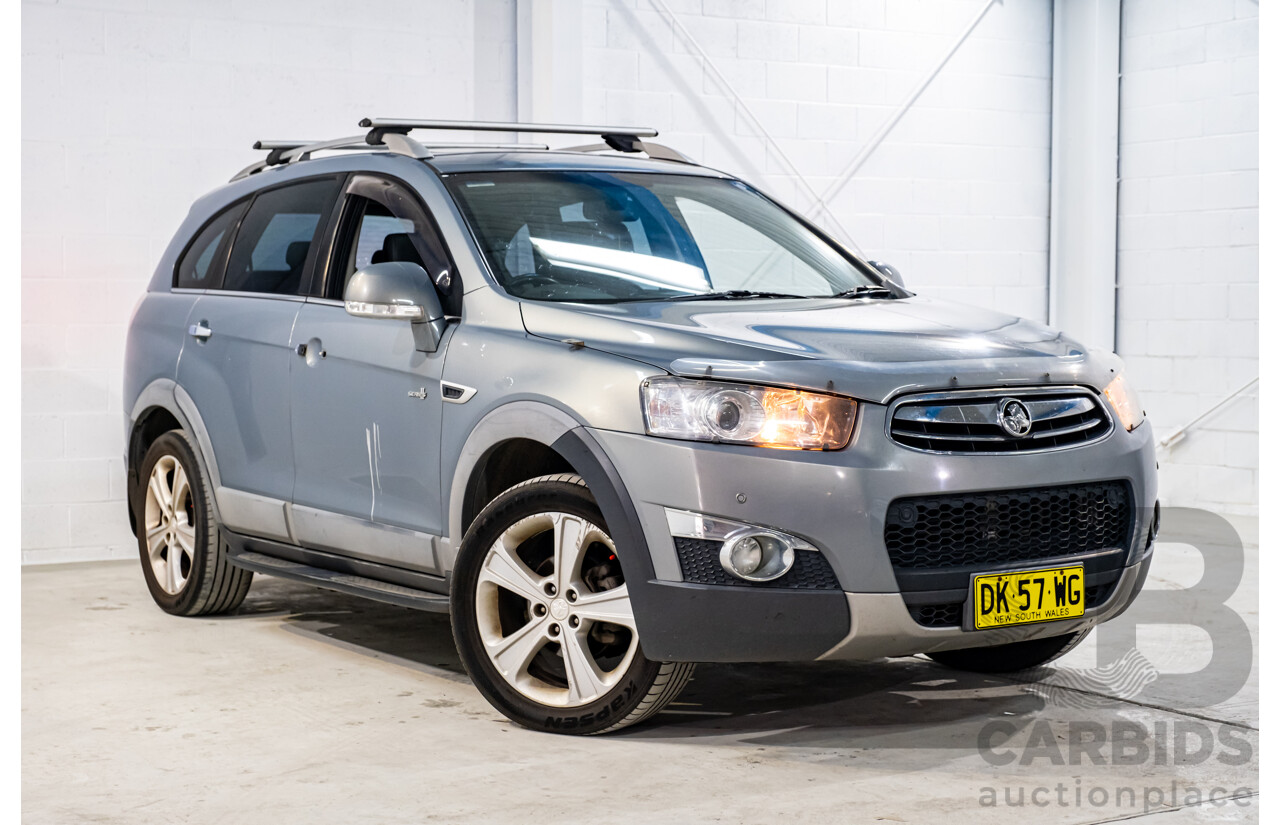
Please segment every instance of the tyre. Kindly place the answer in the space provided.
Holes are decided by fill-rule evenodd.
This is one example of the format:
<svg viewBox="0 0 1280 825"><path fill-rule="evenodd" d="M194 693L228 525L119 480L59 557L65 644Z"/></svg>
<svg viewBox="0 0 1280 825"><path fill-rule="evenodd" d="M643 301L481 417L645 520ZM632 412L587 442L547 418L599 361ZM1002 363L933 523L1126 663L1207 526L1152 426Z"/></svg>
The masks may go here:
<svg viewBox="0 0 1280 825"><path fill-rule="evenodd" d="M980 673L1010 673L1034 668L1048 663L1064 655L1075 647L1088 635L1092 628L1063 635L1010 643L987 647L940 651L926 654L936 662L955 669Z"/></svg>
<svg viewBox="0 0 1280 825"><path fill-rule="evenodd" d="M155 603L168 613L184 616L210 615L232 611L242 603L250 587L253 573L230 565L213 513L211 491L195 454L195 449L184 430L171 430L155 440L143 459L136 498L139 550L144 576Z"/></svg>
<svg viewBox="0 0 1280 825"><path fill-rule="evenodd" d="M503 492L479 514L462 541L454 573L451 598L453 632L459 654L474 684L497 709L516 723L534 729L577 734L593 734L617 730L648 718L674 699L692 676L693 664L652 662L643 654L616 549L599 510L581 477L564 473L532 479Z"/></svg>

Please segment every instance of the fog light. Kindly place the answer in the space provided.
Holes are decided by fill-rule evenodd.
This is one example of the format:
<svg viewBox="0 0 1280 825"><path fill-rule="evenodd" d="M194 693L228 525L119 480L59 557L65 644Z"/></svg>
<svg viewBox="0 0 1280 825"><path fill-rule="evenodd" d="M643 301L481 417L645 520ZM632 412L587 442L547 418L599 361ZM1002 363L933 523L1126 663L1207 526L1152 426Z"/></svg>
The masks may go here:
<svg viewBox="0 0 1280 825"><path fill-rule="evenodd" d="M729 560L733 572L743 576L749 576L758 570L764 560L764 551L758 539L748 536L736 542L731 549Z"/></svg>
<svg viewBox="0 0 1280 825"><path fill-rule="evenodd" d="M720 552L720 564L730 574L744 580L762 582L776 579L784 575L794 563L794 550L790 543L777 536L749 528L727 536Z"/></svg>

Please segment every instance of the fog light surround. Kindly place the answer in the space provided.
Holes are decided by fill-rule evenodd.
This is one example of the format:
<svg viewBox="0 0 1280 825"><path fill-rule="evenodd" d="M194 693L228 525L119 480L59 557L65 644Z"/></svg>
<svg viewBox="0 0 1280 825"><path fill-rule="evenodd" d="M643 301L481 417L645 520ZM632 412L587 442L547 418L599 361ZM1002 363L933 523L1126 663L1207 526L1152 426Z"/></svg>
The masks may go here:
<svg viewBox="0 0 1280 825"><path fill-rule="evenodd" d="M719 557L721 565L728 574L747 581L762 582L775 580L786 574L795 562L795 547L787 536L755 528L747 528L732 533L726 538L721 548Z"/></svg>
<svg viewBox="0 0 1280 825"><path fill-rule="evenodd" d="M754 583L773 581L785 575L795 565L798 550L819 554L820 550L805 539L773 529L691 511L664 508L670 534L674 537L681 537L719 543L718 560L724 571L733 578Z"/></svg>

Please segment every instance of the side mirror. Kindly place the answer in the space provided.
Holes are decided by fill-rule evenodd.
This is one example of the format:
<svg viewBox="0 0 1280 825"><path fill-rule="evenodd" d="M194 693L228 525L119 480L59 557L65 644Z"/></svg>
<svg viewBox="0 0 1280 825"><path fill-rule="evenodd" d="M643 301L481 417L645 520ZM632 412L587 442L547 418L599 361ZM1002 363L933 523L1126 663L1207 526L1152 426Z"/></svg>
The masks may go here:
<svg viewBox="0 0 1280 825"><path fill-rule="evenodd" d="M867 262L889 279L893 283L898 286L905 289L905 285L904 280L900 272L893 266L887 263L879 261L872 260Z"/></svg>
<svg viewBox="0 0 1280 825"><path fill-rule="evenodd" d="M416 263L396 261L372 264L354 273L346 286L344 300L347 313L355 317L409 321L412 325L417 349L423 352L433 352L437 350L444 331L444 312L437 293L426 271Z"/></svg>

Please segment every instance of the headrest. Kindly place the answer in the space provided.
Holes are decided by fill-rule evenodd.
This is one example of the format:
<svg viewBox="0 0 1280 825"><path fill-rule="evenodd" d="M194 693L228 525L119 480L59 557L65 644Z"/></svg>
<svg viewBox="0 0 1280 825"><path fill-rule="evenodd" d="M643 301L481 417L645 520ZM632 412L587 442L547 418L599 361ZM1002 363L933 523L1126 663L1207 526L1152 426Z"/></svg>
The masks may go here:
<svg viewBox="0 0 1280 825"><path fill-rule="evenodd" d="M587 200L583 201L583 216L588 220L601 223L612 224L634 220L635 216L625 206L621 207L610 202L604 198Z"/></svg>
<svg viewBox="0 0 1280 825"><path fill-rule="evenodd" d="M414 244L410 233L394 233L386 235L381 249L372 256L371 263L379 263L393 261L409 262L423 265L423 262Z"/></svg>
<svg viewBox="0 0 1280 825"><path fill-rule="evenodd" d="M305 262L310 245L310 241L296 241L289 244L286 250L286 263L291 270L300 268Z"/></svg>

